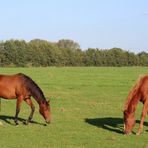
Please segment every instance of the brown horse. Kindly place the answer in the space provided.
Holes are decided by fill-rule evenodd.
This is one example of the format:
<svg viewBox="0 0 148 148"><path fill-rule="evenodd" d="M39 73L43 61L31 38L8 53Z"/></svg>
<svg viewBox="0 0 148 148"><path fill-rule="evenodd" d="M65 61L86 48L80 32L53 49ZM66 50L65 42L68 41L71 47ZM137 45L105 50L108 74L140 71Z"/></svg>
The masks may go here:
<svg viewBox="0 0 148 148"><path fill-rule="evenodd" d="M140 78L135 85L131 90L127 98L127 100L125 104L124 111L124 133L126 134L130 134L132 130L133 126L134 128L135 120L134 116L136 108L136 107L139 101L141 101L143 103L143 107L142 112L141 119L139 127L137 134L137 135L141 134L143 127L144 120L146 115L148 112L148 76L144 76Z"/></svg>
<svg viewBox="0 0 148 148"><path fill-rule="evenodd" d="M29 117L25 124L27 124L31 121L35 110L35 106L33 104L31 100L31 96L36 100L39 105L39 111L40 113L44 118L47 123L49 123L51 119L50 112L50 106L49 102L47 102L44 95L42 91L36 83L29 77L21 73L13 75L0 75L0 97L1 97L5 99L17 99L16 104L16 112L14 120L16 125L18 125L18 115L20 111L22 101L24 100L31 108L31 112Z"/></svg>

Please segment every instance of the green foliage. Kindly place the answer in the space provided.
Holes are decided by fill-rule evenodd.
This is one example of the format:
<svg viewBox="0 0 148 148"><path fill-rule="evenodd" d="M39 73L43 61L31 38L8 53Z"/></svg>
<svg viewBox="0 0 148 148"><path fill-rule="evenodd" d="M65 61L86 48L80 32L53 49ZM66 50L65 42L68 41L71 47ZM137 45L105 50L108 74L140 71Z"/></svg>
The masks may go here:
<svg viewBox="0 0 148 148"><path fill-rule="evenodd" d="M125 66L148 66L148 53L144 52L143 52L136 54L133 53L128 51L125 51L119 48L114 48L107 50L90 48L86 50L81 50L79 44L71 40L63 40L65 39L60 40L56 43L52 43L45 40L35 39L28 42L27 42L23 40L8 40L4 42L0 42L0 66L15 67L39 67L44 66L42 67L53 66L112 66L116 67Z"/></svg>
<svg viewBox="0 0 148 148"><path fill-rule="evenodd" d="M68 40L63 39L61 40L59 40L57 44L59 48L64 49L66 49L75 50L80 48L79 44L71 40L66 39Z"/></svg>
<svg viewBox="0 0 148 148"><path fill-rule="evenodd" d="M148 53L144 52L142 52L138 54L139 60L139 64L143 66L148 66Z"/></svg>

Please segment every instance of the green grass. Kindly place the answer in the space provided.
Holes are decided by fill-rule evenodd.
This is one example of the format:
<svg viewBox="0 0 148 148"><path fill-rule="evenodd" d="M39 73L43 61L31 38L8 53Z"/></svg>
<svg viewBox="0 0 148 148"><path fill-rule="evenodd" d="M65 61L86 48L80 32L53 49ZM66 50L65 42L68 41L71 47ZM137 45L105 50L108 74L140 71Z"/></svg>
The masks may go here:
<svg viewBox="0 0 148 148"><path fill-rule="evenodd" d="M43 119L38 112L38 104L34 101L36 107L36 111L33 120L39 124L22 125L24 124L19 120L20 126L14 126L11 117L13 117L15 113L15 104L16 100L2 100L2 109L0 113L0 121L4 124L0 126L0 147L4 148L67 148L76 147L87 148L126 148L148 148L148 138L147 140L148 132L148 121L147 117L144 128L145 132L139 136L133 134L129 136L124 136L123 133L122 108L125 100L130 89L134 84L140 75L148 74L148 67L114 68L54 68L1 68L0 73L7 74L11 74L21 72L30 76L41 87L47 98L51 98L52 122L49 126L44 126L38 123L44 123ZM23 119L27 118L30 112L30 108L23 102L19 117ZM136 119L139 120L142 106L140 102L136 112ZM137 122L133 131L136 132L139 124Z"/></svg>

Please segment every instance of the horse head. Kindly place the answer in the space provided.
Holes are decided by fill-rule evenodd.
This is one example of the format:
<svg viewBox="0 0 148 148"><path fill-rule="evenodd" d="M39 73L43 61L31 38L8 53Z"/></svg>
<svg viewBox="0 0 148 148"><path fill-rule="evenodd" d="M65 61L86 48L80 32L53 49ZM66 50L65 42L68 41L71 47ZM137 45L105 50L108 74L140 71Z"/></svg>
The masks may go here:
<svg viewBox="0 0 148 148"><path fill-rule="evenodd" d="M135 120L134 115L132 112L131 114L127 112L129 111L125 110L123 115L124 117L123 116L124 124L124 133L128 135L129 134L130 134L135 124Z"/></svg>
<svg viewBox="0 0 148 148"><path fill-rule="evenodd" d="M50 101L43 100L43 102L42 100L39 106L40 107L39 110L40 113L44 118L46 122L46 123L50 123L51 122L51 118L50 107Z"/></svg>

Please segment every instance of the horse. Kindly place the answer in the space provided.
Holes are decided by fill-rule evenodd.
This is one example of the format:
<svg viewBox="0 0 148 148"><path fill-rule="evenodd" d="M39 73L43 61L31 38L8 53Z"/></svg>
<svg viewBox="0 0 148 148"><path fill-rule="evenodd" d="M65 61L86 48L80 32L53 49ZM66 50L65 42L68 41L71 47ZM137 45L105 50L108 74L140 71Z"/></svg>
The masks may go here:
<svg viewBox="0 0 148 148"><path fill-rule="evenodd" d="M142 114L141 113L141 118L138 130L137 135L140 135L142 133L144 120L146 115L147 115L148 111L148 76L141 76L137 81L136 83L129 93L127 99L125 103L123 114L124 126L124 133L128 135L129 134L131 134L131 132L135 124L135 116L134 118L136 108L139 101L143 103Z"/></svg>
<svg viewBox="0 0 148 148"><path fill-rule="evenodd" d="M33 116L35 109L35 107L31 99L31 96L36 100L39 105L39 111L41 115L42 115L46 122L46 123L50 123L51 119L50 106L50 102L46 100L42 90L41 89L30 77L22 73L17 73L19 74L9 75L0 75L0 98L11 100L13 99L17 99L16 104L16 111L14 119L15 125L18 125L18 115L20 111L22 101L25 101L31 108L31 112L27 120L26 119L26 124L27 124L32 121Z"/></svg>

